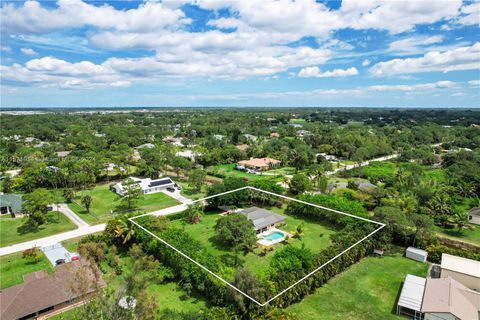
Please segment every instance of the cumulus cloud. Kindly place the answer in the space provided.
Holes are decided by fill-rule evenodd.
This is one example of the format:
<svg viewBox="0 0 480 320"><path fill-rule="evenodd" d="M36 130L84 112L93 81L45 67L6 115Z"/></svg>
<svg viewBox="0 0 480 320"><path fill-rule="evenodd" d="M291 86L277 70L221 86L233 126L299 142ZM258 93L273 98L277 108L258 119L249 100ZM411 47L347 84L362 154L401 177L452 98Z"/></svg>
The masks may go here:
<svg viewBox="0 0 480 320"><path fill-rule="evenodd" d="M437 35L433 36L418 36L406 38L394 41L389 45L389 51L396 51L404 53L415 53L421 51L423 47L442 42L444 37Z"/></svg>
<svg viewBox="0 0 480 320"><path fill-rule="evenodd" d="M471 86L476 87L480 86L480 80L470 80L472 81L468 81L468 84Z"/></svg>
<svg viewBox="0 0 480 320"><path fill-rule="evenodd" d="M369 59L365 59L364 61L363 59L362 66L364 66L365 67L370 65L370 63L371 63Z"/></svg>
<svg viewBox="0 0 480 320"><path fill-rule="evenodd" d="M298 77L308 78L309 77L323 78L324 77L344 77L356 75L358 74L358 70L354 67L352 67L348 69L335 69L331 71L321 72L319 67L315 66L311 67L302 68L298 74Z"/></svg>
<svg viewBox="0 0 480 320"><path fill-rule="evenodd" d="M21 48L20 50L23 55L32 56L36 56L37 54L37 52L30 48Z"/></svg>
<svg viewBox="0 0 480 320"><path fill-rule="evenodd" d="M462 25L479 25L480 23L480 2L476 1L468 5L463 6L461 9L461 14L459 18L457 19L457 23L461 24Z"/></svg>
<svg viewBox="0 0 480 320"><path fill-rule="evenodd" d="M102 63L83 61L74 63L49 57L32 60L23 65L2 66L5 71L2 77L29 84L37 84L36 79L42 79L50 85L74 87L102 85L126 85L135 81L148 81L165 77L202 77L228 79L238 79L257 76L266 77L281 72L289 72L293 68L303 68L297 76L328 77L352 76L358 74L356 67L321 72L319 67L333 57L336 52L353 50L352 44L331 37L334 31L347 28L385 30L392 34L413 30L416 25L448 20L461 16L466 18L476 8L462 7L461 0L423 2L414 0L404 2L380 0L343 0L339 9L331 9L315 0L293 1L289 0L241 1L221 1L203 0L181 1L146 1L131 9L117 9L110 5L86 3L80 0L58 0L56 6L46 6L36 0L29 0L22 3L4 3L1 8L2 32L12 37L35 38L40 41L64 31L76 30L86 42L81 44L93 50L99 48L109 52L124 50L150 50L152 55L140 58L127 57L117 58L113 56ZM203 8L216 11L228 9L231 15L225 18L213 13L207 24L212 28L201 32L192 32L189 28L190 20L181 9L186 2ZM318 49L306 45L290 45L310 36L319 44ZM389 73L388 67L378 64L373 67L376 75ZM409 46L421 45L410 41ZM394 70L402 68L396 64ZM365 59L363 66L369 65ZM20 72L16 77L14 70ZM398 43L392 46L402 46Z"/></svg>
<svg viewBox="0 0 480 320"><path fill-rule="evenodd" d="M425 72L431 72L435 71L446 72L462 70L472 70L480 68L480 42L478 42L473 45L468 47L462 47L441 52L437 51L429 52L421 57L417 58L395 59L388 61L375 64L370 70L371 73L376 76L388 76L402 74L407 74Z"/></svg>
<svg viewBox="0 0 480 320"><path fill-rule="evenodd" d="M165 6L158 2L149 1L139 5L137 9L121 10L117 10L111 6L107 5L97 6L86 3L80 0L58 0L56 8L48 9L42 6L39 2L32 0L27 0L23 5L18 7L13 3L7 3L2 6L1 10L2 28L11 33L35 33L40 34L51 31L88 26L113 29L121 31L139 31L158 30L170 25L176 26L190 22L180 9L172 9Z"/></svg>

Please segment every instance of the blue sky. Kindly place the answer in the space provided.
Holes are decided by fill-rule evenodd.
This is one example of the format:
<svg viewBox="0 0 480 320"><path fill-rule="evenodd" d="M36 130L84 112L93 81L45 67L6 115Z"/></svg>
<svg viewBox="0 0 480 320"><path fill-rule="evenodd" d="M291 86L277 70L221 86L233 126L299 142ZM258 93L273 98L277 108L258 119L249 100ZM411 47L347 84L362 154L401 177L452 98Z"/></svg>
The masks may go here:
<svg viewBox="0 0 480 320"><path fill-rule="evenodd" d="M480 107L480 2L455 0L409 1L346 0L342 1L208 1L104 1L61 0L57 1L1 1L1 107L120 107L143 106L309 106L332 107Z"/></svg>

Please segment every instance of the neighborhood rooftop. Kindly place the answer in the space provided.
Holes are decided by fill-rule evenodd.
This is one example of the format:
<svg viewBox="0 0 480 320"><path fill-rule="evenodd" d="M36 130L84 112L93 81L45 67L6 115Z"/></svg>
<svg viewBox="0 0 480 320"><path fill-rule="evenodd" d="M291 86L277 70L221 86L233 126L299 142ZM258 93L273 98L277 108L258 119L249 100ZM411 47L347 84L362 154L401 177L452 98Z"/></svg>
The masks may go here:
<svg viewBox="0 0 480 320"><path fill-rule="evenodd" d="M443 253L441 261L441 268L461 273L475 277L480 278L480 261L477 261L447 254Z"/></svg>
<svg viewBox="0 0 480 320"><path fill-rule="evenodd" d="M104 281L100 278L96 278L90 266L90 263L83 259L66 264L58 265L54 274L50 275L44 270L35 272L24 276L24 283L4 289L0 292L0 318L3 320L10 320L34 316L37 312L48 311L58 305L69 302L79 297L83 294L88 294L105 285ZM79 273L86 275L87 284L82 292L74 288L81 284L75 283L79 280Z"/></svg>
<svg viewBox="0 0 480 320"><path fill-rule="evenodd" d="M287 218L286 217L276 214L267 210L256 207L252 207L243 210L238 213L245 215L253 223L256 230L264 228L283 221Z"/></svg>

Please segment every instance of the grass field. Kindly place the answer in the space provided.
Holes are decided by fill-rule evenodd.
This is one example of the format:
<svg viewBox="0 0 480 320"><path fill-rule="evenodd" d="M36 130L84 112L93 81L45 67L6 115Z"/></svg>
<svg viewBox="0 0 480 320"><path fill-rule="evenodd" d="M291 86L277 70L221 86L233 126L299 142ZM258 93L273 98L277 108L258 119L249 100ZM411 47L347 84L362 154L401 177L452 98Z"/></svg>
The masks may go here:
<svg viewBox="0 0 480 320"><path fill-rule="evenodd" d="M224 246L216 241L215 222L220 217L217 212L206 213L199 224L188 224L182 220L178 220L171 222L172 226L182 229L195 239L199 241L207 251L213 255L221 257L226 261L232 261L231 249ZM277 228L293 234L297 226L303 222L304 226L304 234L301 239L294 238L290 240L288 245L300 247L304 244L316 254L325 248L331 243L330 236L335 233L334 229L316 222L303 220L289 216L283 225ZM255 248L253 252L240 256L240 264L242 265L257 275L261 277L265 275L269 268L269 263L276 250L270 251L263 257L260 248ZM276 208L271 210L281 214L284 210ZM276 245L277 249L285 246L284 242Z"/></svg>
<svg viewBox="0 0 480 320"><path fill-rule="evenodd" d="M216 165L208 169L212 171L226 176L229 177L233 176L234 177L246 178L250 181L252 181L260 179L266 179L279 180L280 177L277 177L270 175L254 174L248 173L241 171L235 169L236 164L224 164L220 165ZM280 176L281 172L281 168L278 169L278 173ZM269 173L273 173L275 171L271 170L270 169Z"/></svg>
<svg viewBox="0 0 480 320"><path fill-rule="evenodd" d="M27 217L16 218L12 218L9 216L4 216L0 218L0 247L3 247L22 242L36 239L75 229L76 225L71 222L67 217L60 213L56 212L48 212L47 221L45 224L39 226L36 230L32 230L26 227Z"/></svg>
<svg viewBox="0 0 480 320"><path fill-rule="evenodd" d="M438 235L444 237L466 242L474 244L480 246L480 226L472 224L469 225L474 229L470 230L465 230L459 231L456 229L443 228L439 226L435 226L435 230Z"/></svg>
<svg viewBox="0 0 480 320"><path fill-rule="evenodd" d="M92 203L90 209L91 213L87 213L85 209L79 205L82 194L82 192L77 192L75 201L78 203L70 203L69 207L89 224L97 224L108 221L112 216L110 212L122 207L121 197L109 190L109 184L96 185L94 188L85 191L83 195L90 195L92 198ZM161 192L152 194L144 195L138 200L137 207L138 211L151 212L178 204L177 200L174 199Z"/></svg>
<svg viewBox="0 0 480 320"><path fill-rule="evenodd" d="M395 304L406 274L410 274L425 277L428 265L420 263L396 255L396 256L378 258L374 257L367 257L340 274L310 295L304 298L300 303L291 306L286 309L301 320L334 319L353 319L357 320L384 319L396 319L400 320L404 318L394 315Z"/></svg>
<svg viewBox="0 0 480 320"><path fill-rule="evenodd" d="M30 273L41 270L46 270L49 272L53 272L53 267L45 256L40 252L41 256L40 260L36 263L31 263L24 259L23 259L21 251L17 253L1 256L0 257L0 280L1 289L9 287L23 282L23 276Z"/></svg>

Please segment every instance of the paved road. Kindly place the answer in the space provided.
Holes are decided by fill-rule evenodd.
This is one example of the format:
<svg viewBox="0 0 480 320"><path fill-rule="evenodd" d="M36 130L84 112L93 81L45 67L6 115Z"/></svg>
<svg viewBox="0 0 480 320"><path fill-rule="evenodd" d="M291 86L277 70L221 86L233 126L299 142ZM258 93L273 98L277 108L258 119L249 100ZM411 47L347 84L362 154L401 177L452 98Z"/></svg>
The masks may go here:
<svg viewBox="0 0 480 320"><path fill-rule="evenodd" d="M67 204L59 204L56 210L61 212L76 225L80 228L91 226L87 223L76 214L69 208Z"/></svg>
<svg viewBox="0 0 480 320"><path fill-rule="evenodd" d="M78 237L102 231L105 229L106 224L99 224L99 225L84 227L74 230L50 236L37 239L8 246L0 248L0 256L16 252L23 251L30 248L35 247L42 247L47 246L64 241L69 239Z"/></svg>

